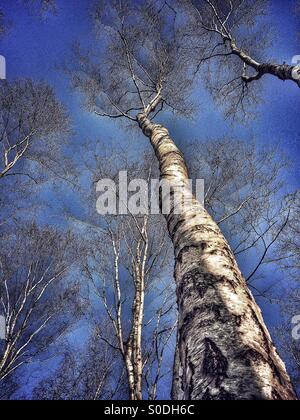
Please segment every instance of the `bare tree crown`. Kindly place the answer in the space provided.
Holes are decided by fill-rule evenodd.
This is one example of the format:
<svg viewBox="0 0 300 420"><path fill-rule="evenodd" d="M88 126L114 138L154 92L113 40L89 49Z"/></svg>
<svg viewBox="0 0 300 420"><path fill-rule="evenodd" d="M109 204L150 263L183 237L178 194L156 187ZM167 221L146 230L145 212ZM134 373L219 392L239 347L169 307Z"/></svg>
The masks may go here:
<svg viewBox="0 0 300 420"><path fill-rule="evenodd" d="M201 76L205 77L212 93L219 102L226 105L227 116L236 117L238 112L242 111L242 116L249 115L252 107L257 103L261 89L261 85L257 83L266 75L274 76L284 81L289 80L300 86L300 80L296 73L299 67L285 63L280 64L272 61L266 57L266 48L271 40L270 25L265 23L264 18L268 9L269 2L265 0L246 1L240 0L227 0L223 1L215 0L187 0L183 2L177 2L178 7L186 13L188 24L184 32L184 44L188 43L188 51L192 50L197 73L202 68Z"/></svg>
<svg viewBox="0 0 300 420"><path fill-rule="evenodd" d="M45 83L35 83L29 79L27 80L19 80L11 83L7 82L1 83L0 88L0 144L1 152L0 179L12 173L12 169L16 169L18 163L20 168L20 162L27 158L34 155L49 154L57 148L59 143L56 136L60 135L63 136L67 134L69 130L69 121L66 113L62 105L58 102L52 89Z"/></svg>
<svg viewBox="0 0 300 420"><path fill-rule="evenodd" d="M104 1L99 1L92 14L94 24L101 46L97 55L93 51L85 52L78 43L75 47L75 56L77 64L77 68L71 72L73 86L79 89L86 94L88 107L98 115L113 118L125 118L136 122L139 113L153 116L165 107L183 113L189 113L190 105L187 93L191 86L187 62L184 61L179 48L176 12L165 5L158 2Z"/></svg>

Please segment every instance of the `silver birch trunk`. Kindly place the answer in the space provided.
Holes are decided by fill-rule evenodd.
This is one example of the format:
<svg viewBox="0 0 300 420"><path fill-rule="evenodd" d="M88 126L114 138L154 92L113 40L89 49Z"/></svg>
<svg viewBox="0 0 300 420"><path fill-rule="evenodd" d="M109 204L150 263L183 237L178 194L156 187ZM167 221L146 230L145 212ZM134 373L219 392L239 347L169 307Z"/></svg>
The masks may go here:
<svg viewBox="0 0 300 420"><path fill-rule="evenodd" d="M139 276L137 286L135 299L133 319L133 331L132 335L133 349L132 361L133 365L134 377L134 400L142 400L142 379L143 371L142 348L142 327L144 312L144 291L143 278Z"/></svg>
<svg viewBox="0 0 300 420"><path fill-rule="evenodd" d="M173 207L166 217L169 233L174 246L175 258L175 275L179 315L178 340L175 360L172 399L179 400L292 400L296 397L285 367L276 350L263 320L262 315L238 267L233 254L220 229L200 203L193 197L182 214L175 214ZM150 140L160 165L161 178L168 180L170 186L185 185L188 189L188 173L183 156L170 137L167 129L160 125L152 123L145 114L140 114L138 118L139 124L144 133Z"/></svg>
<svg viewBox="0 0 300 420"><path fill-rule="evenodd" d="M131 337L130 340L128 344L127 343L126 353L123 355L127 373L128 382L129 390L129 394L130 400L136 400L136 386L135 381L134 366L132 362L132 348Z"/></svg>
<svg viewBox="0 0 300 420"><path fill-rule="evenodd" d="M148 252L147 219L145 219L143 228L141 232L143 238L139 240L136 249L136 260L134 264L134 280L135 294L132 309L132 324L130 334L126 344L124 341L124 334L122 322L122 303L121 290L119 276L119 250L120 246L113 238L114 260L115 282L116 318L113 323L116 330L116 334L119 344L119 348L123 358L127 374L129 390L129 396L130 400L143 400L142 390L143 368L142 345L142 339L144 312L145 292L145 268ZM104 301L109 316L111 319L111 314L108 308L106 301ZM145 245L142 253L141 246L142 241Z"/></svg>

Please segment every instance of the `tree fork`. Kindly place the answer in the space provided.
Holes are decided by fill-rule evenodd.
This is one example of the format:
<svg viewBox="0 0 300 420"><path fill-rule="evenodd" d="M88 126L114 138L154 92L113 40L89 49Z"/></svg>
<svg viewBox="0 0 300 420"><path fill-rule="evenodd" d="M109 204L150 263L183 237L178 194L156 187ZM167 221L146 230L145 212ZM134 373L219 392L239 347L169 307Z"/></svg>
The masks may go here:
<svg viewBox="0 0 300 420"><path fill-rule="evenodd" d="M173 400L293 400L297 399L285 367L276 350L265 324L261 313L238 267L233 254L220 229L200 203L193 197L182 213L177 215L172 207L170 214L165 216L168 224L169 233L174 246L175 258L175 276L179 314L178 337L174 369L172 396ZM188 186L188 172L183 155L174 143L165 127L151 122L146 114L139 114L137 118L141 129L150 140L160 165L161 179L168 180L171 188L180 185Z"/></svg>

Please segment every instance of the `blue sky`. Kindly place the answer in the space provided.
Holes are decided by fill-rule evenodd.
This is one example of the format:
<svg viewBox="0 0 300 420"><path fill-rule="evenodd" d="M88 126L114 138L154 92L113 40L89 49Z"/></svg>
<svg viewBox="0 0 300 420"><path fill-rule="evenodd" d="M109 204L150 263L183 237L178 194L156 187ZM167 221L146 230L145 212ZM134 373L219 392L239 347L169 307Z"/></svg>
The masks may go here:
<svg viewBox="0 0 300 420"><path fill-rule="evenodd" d="M82 136L86 138L100 136L110 138L114 137L121 141L126 141L127 134L124 135L117 122L97 118L82 110L80 106L80 98L68 88L68 82L64 74L58 71L56 67L68 56L72 42L77 39L87 39L90 28L87 9L91 2L84 0L58 0L58 16L49 16L46 21L35 19L20 4L18 0L9 1L0 0L8 16L14 23L9 35L1 42L0 53L6 57L7 63L7 76L9 80L19 77L31 77L35 79L45 79L54 87L59 98L65 103L72 115L74 127L78 137ZM238 125L232 125L225 121L221 110L213 104L209 97L201 88L196 86L194 94L201 102L201 106L192 123L178 119L169 121L169 127L176 140L183 144L191 139L217 136L219 137L226 133L231 133L246 139L255 136L259 141L272 144L275 140L281 140L289 154L296 159L299 155L299 93L292 82L282 82L268 75L264 81L264 103L258 108L258 118L248 126ZM300 54L300 43L296 33L299 29L299 18L295 14L295 0L272 0L270 10L270 22L274 27L275 38L273 46L269 51L269 56L277 61L291 63L292 57ZM296 186L299 178L299 167L295 164L295 170L291 176L290 183ZM117 137L114 133L117 128Z"/></svg>
<svg viewBox="0 0 300 420"><path fill-rule="evenodd" d="M57 70L57 66L69 53L72 42L77 39L87 39L90 27L87 10L87 6L92 2L85 0L58 0L58 15L49 15L47 21L33 16L16 0L0 0L6 14L13 24L9 34L1 41L0 54L6 56L8 80L29 77L48 81L54 88L59 98L66 106L71 114L74 131L72 142L79 144L83 139L107 139L108 144L125 144L130 134L122 130L116 121L100 119L89 114L81 108L80 96L70 90L65 75ZM247 140L254 137L261 144L273 144L279 140L284 151L294 161L287 177L288 189L292 191L299 187L299 179L300 171L298 163L300 156L300 116L299 112L300 98L299 91L292 82L282 82L268 75L264 80L264 103L257 108L258 118L246 126L239 124L232 125L229 121L225 121L222 112L212 101L200 85L195 87L194 96L200 99L201 105L192 122L170 116L162 117L161 121L166 122L174 139L183 149L192 140L199 138L220 138L227 134ZM295 14L295 0L272 0L268 19L274 28L275 37L273 45L268 51L268 55L277 61L291 63L293 56L300 55L300 39L296 36L300 29L299 18ZM273 327L279 319L277 309L261 301L267 325ZM44 216L45 223L50 216L47 212ZM141 135L141 141L147 142L145 138ZM54 199L46 194L46 199Z"/></svg>

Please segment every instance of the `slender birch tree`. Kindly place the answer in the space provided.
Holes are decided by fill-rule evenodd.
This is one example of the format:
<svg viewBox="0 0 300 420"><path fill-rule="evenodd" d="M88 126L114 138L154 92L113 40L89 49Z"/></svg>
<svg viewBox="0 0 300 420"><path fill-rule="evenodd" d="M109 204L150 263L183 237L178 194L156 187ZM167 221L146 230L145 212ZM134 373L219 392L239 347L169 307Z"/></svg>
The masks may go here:
<svg viewBox="0 0 300 420"><path fill-rule="evenodd" d="M0 251L0 313L5 321L5 339L0 342L0 385L5 387L5 382L23 366L33 361L37 355L49 351L49 346L70 327L82 309L78 294L80 289L77 283L68 284L67 275L73 260L68 243L71 239L70 235L65 237L54 230L50 228L39 229L35 224L25 224L14 231L10 230L1 234L1 242L6 245Z"/></svg>
<svg viewBox="0 0 300 420"><path fill-rule="evenodd" d="M149 216L145 216L141 219L127 220L117 226L108 225L101 235L90 234L91 242L84 267L84 273L93 287L92 290L101 302L113 332L113 338L99 331L99 338L120 354L126 371L130 400L141 400L146 397L147 393L143 385L146 372L150 384L150 357L152 367L157 373L157 379L154 379L148 392L150 399L155 399L158 382L165 371L161 365L166 347L174 329L176 317L174 313L174 296L167 284L163 289L162 284L156 286L152 283L158 279L153 276L152 270L157 269L160 262L161 272L166 269L162 263L167 262L166 238L164 234L158 239L159 230L149 226L150 222ZM158 289L157 296L151 298L154 286ZM100 243L105 243L105 249L95 246ZM170 321L166 316L171 314L174 316ZM160 339L165 342L165 346L161 346ZM157 237L153 237L154 232Z"/></svg>
<svg viewBox="0 0 300 420"><path fill-rule="evenodd" d="M97 115L114 119L126 119L138 126L150 141L159 162L161 179L167 180L172 192L177 191L177 201L171 193L171 211L165 215L175 254L175 277L179 312L178 337L174 370L173 399L235 400L240 399L276 399L291 400L296 398L284 365L277 353L258 307L237 265L234 255L220 229L200 202L190 193L187 166L183 155L172 139L167 128L154 121L160 111L167 107L185 114L189 108L187 99L190 87L188 63L182 59L178 45L176 25L180 25L175 11L165 2L142 2L120 1L108 2L100 1L93 18L100 29L102 55L83 53L77 45L77 69L72 72L73 85L86 94L88 108ZM178 204L183 202L185 206L183 210Z"/></svg>
<svg viewBox="0 0 300 420"><path fill-rule="evenodd" d="M148 186L155 172L150 158L146 156L137 163L131 163L125 153L112 153L110 157L95 155L92 163L88 157L91 145L84 148L84 164L93 186L103 179L116 180L113 192L128 214L120 215L95 215L96 202L95 190L82 194L89 197L88 203L94 203L93 209L89 209L90 215L83 220L71 217L74 223L84 228L86 248L83 264L83 273L92 287L91 293L96 295L96 300L100 302L113 333L108 336L100 332L98 337L120 354L126 373L130 400L140 400L144 398L155 399L159 382L166 373L166 369L162 365L167 344L171 338L176 325L176 317L174 292L168 283L164 287L163 274L168 278L170 262L170 244L165 227L161 222L159 215L150 215L150 203L143 203L139 196L133 196L131 200L137 200L137 214L132 212L128 203L122 202L120 187L117 185L119 178L118 168L126 168L126 177L128 182L138 179ZM94 311L97 324L100 309L98 304Z"/></svg>

